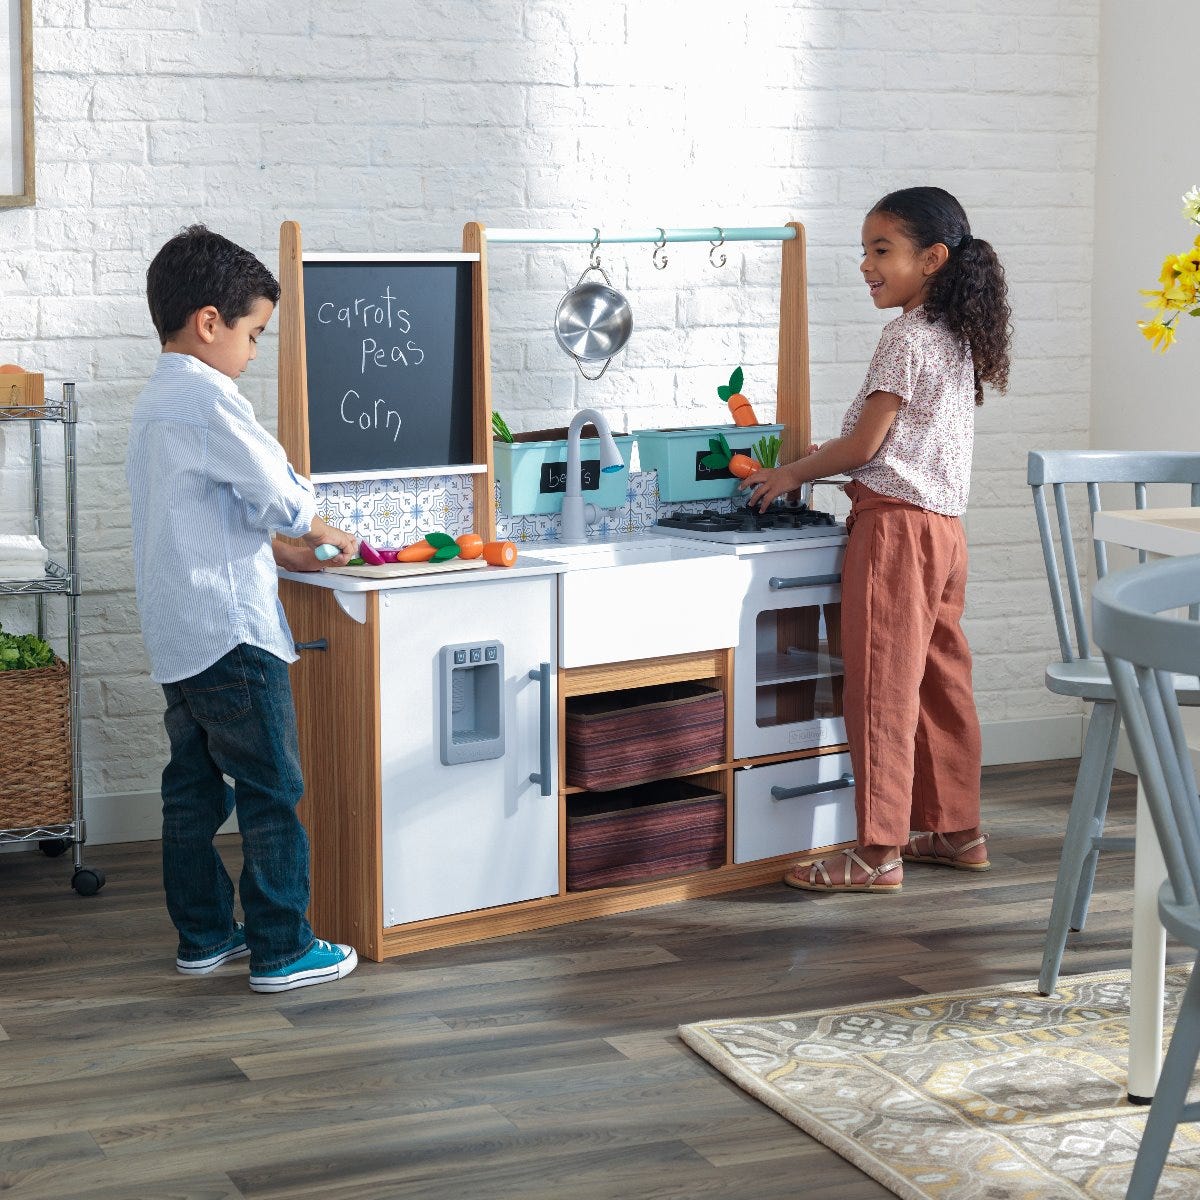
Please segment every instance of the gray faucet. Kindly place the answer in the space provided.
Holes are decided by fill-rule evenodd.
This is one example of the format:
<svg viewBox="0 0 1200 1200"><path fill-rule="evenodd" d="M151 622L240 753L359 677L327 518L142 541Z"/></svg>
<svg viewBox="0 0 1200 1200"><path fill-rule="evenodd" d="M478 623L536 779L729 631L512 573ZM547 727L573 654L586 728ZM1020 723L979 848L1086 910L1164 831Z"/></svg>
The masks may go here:
<svg viewBox="0 0 1200 1200"><path fill-rule="evenodd" d="M562 505L562 543L577 544L587 542L586 525L589 520L594 520L596 511L592 504L585 505L582 496L582 477L580 457L580 437L583 426L592 422L599 433L601 448L600 460L602 472L608 473L620 470L625 465L612 435L607 419L598 411L590 408L578 411L569 424L565 490Z"/></svg>

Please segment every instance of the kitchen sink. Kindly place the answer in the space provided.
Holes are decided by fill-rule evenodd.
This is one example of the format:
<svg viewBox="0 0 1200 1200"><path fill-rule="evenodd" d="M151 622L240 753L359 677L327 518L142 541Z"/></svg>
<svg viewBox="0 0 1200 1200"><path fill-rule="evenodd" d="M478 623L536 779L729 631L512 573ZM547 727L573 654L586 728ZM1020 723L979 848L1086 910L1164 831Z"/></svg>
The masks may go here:
<svg viewBox="0 0 1200 1200"><path fill-rule="evenodd" d="M571 570L622 566L649 563L666 562L713 556L714 550L695 543L669 539L658 535L598 540L576 544L548 543L538 547L531 556L541 560L560 564Z"/></svg>
<svg viewBox="0 0 1200 1200"><path fill-rule="evenodd" d="M525 557L525 561L551 562L564 568L559 577L560 666L569 667L625 662L736 646L747 565L736 556L695 542L649 534L577 544L543 543Z"/></svg>

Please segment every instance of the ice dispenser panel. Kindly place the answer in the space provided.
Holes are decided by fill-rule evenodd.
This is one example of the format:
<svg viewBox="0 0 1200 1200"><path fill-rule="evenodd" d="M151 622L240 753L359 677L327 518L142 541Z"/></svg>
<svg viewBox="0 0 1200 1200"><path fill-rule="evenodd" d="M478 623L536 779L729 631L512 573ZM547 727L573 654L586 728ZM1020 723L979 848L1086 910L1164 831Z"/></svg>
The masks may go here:
<svg viewBox="0 0 1200 1200"><path fill-rule="evenodd" d="M502 757L504 753L503 692L504 672L503 646L498 640L443 646L440 651L441 696L440 733L441 759L445 766Z"/></svg>

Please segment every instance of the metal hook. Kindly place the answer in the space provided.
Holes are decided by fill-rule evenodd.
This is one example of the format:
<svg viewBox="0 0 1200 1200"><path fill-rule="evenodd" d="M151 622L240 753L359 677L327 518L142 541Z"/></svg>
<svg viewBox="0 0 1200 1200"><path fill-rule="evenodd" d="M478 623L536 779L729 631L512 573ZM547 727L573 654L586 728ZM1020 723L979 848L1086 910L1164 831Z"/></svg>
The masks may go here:
<svg viewBox="0 0 1200 1200"><path fill-rule="evenodd" d="M666 268L669 260L665 254L659 257L666 245L666 239L664 227L658 227L659 239L656 243L652 256L655 268L660 270Z"/></svg>
<svg viewBox="0 0 1200 1200"><path fill-rule="evenodd" d="M714 255L724 243L725 239L722 227L716 227L721 240L710 242L709 261L712 266L719 269L725 265L727 260L726 255L722 253L718 261L714 259Z"/></svg>
<svg viewBox="0 0 1200 1200"><path fill-rule="evenodd" d="M597 270L600 266L599 252L600 238L600 231L598 227L594 227L594 237L590 245L590 268Z"/></svg>

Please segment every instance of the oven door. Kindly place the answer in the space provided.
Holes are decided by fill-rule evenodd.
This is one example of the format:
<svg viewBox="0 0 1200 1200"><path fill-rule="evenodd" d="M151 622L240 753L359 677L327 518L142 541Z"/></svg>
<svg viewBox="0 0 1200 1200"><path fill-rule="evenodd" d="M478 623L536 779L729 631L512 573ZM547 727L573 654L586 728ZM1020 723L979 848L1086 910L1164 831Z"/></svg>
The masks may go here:
<svg viewBox="0 0 1200 1200"><path fill-rule="evenodd" d="M840 648L840 572L843 548L826 548L768 553L753 556L751 580L742 611L739 646L735 656L734 717L734 757L740 759L845 744L845 727L842 714L843 670Z"/></svg>

